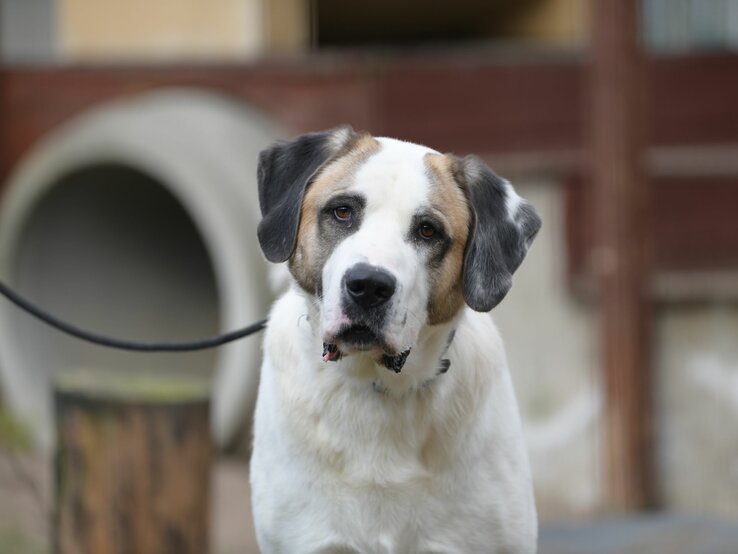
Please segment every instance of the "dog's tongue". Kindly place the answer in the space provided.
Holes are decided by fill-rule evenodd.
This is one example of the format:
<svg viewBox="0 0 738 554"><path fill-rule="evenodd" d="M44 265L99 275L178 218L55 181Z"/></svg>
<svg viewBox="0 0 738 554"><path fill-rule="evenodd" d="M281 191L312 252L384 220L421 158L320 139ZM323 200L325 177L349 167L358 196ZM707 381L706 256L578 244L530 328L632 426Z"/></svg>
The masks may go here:
<svg viewBox="0 0 738 554"><path fill-rule="evenodd" d="M338 361L342 355L335 344L324 343L323 344L323 353L322 358L324 362L334 361Z"/></svg>
<svg viewBox="0 0 738 554"><path fill-rule="evenodd" d="M384 355L383 354L382 361L386 368L391 370L396 373L400 373L410 353L411 349L409 347L407 350L401 353L394 356Z"/></svg>

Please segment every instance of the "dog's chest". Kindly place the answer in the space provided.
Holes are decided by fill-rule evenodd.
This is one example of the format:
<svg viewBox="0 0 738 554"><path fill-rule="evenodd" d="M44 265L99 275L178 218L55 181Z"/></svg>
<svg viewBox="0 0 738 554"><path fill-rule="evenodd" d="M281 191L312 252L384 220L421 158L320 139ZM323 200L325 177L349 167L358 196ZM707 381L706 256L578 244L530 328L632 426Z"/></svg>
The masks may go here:
<svg viewBox="0 0 738 554"><path fill-rule="evenodd" d="M470 523L459 517L466 511L460 506L461 498L430 496L426 493L416 493L412 487L393 486L389 487L378 487L374 490L367 489L359 492L354 488L340 492L341 497L347 493L352 496L338 499L331 509L326 510L324 504L322 513L310 518L316 530L315 536L316 544L335 543L346 547L348 552L367 554L446 554L479 551L480 547L492 546L488 539L470 542L470 536L464 536L465 531L473 535L474 531L468 528ZM324 526L320 523L324 518L332 523ZM452 514L450 510L456 511L458 515Z"/></svg>
<svg viewBox="0 0 738 554"><path fill-rule="evenodd" d="M357 475L339 474L294 459L290 462L270 466L266 471L280 475L279 480L271 479L268 512L276 516L263 526L274 532L275 551L301 552L383 554L445 554L481 551L494 546L494 541L502 536L499 515L490 502L489 489L483 493L458 470L441 475L430 473L418 464L408 464L406 459L403 466L386 476L368 472ZM290 543L294 529L299 529L299 537ZM386 461L376 460L386 470Z"/></svg>
<svg viewBox="0 0 738 554"><path fill-rule="evenodd" d="M474 448L455 448L460 435L446 417L446 428L434 419L429 395L405 399L405 403L396 403L373 391L362 394L342 394L338 385L331 392L329 403L312 387L296 382L292 373L289 388L283 382L278 389L289 395L290 402L275 401L266 420L280 430L281 441L272 441L276 434L262 432L257 439L269 439L270 445L258 444L252 468L254 481L266 485L257 510L272 515L263 527L275 530L283 552L349 552L393 554L470 552L487 547L500 533L495 522L499 515L488 487L482 485L489 470L486 464L469 464ZM290 529L300 529L299 540L294 545L281 542L292 533L282 527L288 520ZM452 452L463 452L467 461L461 464Z"/></svg>
<svg viewBox="0 0 738 554"><path fill-rule="evenodd" d="M426 407L429 402L427 398L407 398L402 404L375 391L367 383L367 389L358 394L334 391L329 402L324 404L320 395L305 397L293 406L303 417L289 419L290 435L296 442L295 446L321 468L330 468L333 477L354 486L405 486L414 489L429 481L433 473L449 463L446 449L438 449L439 435L443 430L435 420L433 412Z"/></svg>

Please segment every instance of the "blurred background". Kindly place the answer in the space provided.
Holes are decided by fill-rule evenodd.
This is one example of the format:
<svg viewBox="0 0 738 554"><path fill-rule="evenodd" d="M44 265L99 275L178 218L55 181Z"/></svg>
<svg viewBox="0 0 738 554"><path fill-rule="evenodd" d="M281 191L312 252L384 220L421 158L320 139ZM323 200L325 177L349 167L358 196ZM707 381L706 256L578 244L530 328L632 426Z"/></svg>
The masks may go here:
<svg viewBox="0 0 738 554"><path fill-rule="evenodd" d="M616 552L738 553L738 0L377 0L365 3L326 0L0 0L0 277L43 307L83 327L125 338L155 340L195 338L241 327L264 317L280 279L270 279L254 237L258 214L255 173L257 151L276 139L342 124L460 154L477 153L537 207L545 223L506 300L493 313L506 341L534 472L543 553ZM44 328L0 299L0 553L81 552L203 552L255 552L248 496L248 449L260 351L258 337L214 351L185 355L134 355L83 344ZM121 516L104 522L101 478L120 506L121 488L154 488L158 479L137 471L118 482L117 470L94 477L92 460L102 451L113 468L126 464L122 437L148 454L129 463L169 468L189 459L176 449L191 440L192 467L170 478L197 482L192 497L202 509L168 523L174 530L200 517L194 540L145 549L140 542L107 551L100 536L133 533L135 524ZM111 379L70 379L60 385L60 375L80 369L103 370ZM89 430L102 417L109 431ZM202 382L210 394L192 394Z"/></svg>

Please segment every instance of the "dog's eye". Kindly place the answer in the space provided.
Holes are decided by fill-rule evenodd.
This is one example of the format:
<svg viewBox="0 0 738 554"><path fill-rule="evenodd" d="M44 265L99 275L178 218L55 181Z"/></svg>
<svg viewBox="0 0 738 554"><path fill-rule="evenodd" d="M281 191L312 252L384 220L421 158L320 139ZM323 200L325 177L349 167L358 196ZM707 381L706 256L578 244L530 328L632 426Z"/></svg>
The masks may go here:
<svg viewBox="0 0 738 554"><path fill-rule="evenodd" d="M419 237L423 239L428 240L432 239L436 234L436 229L431 225L427 223L421 223L418 228L418 233Z"/></svg>
<svg viewBox="0 0 738 554"><path fill-rule="evenodd" d="M334 217L338 220L345 222L350 220L352 215L352 209L347 206L339 206L333 210Z"/></svg>

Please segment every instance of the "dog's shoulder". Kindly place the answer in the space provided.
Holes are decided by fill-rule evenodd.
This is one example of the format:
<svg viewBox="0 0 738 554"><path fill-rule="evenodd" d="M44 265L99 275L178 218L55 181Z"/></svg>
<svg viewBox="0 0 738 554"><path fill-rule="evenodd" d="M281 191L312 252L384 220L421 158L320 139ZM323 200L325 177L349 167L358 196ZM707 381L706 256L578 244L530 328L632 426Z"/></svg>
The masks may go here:
<svg viewBox="0 0 738 554"><path fill-rule="evenodd" d="M486 360L497 365L507 365L504 344L498 328L490 313L477 312L465 306L458 321L451 346L455 346L455 352L460 356L481 356ZM470 363L485 363L480 359L469 360Z"/></svg>
<svg viewBox="0 0 738 554"><path fill-rule="evenodd" d="M310 313L310 306L304 294L299 291L292 282L274 303L270 312L264 342L264 350L267 355L271 353L277 355L287 364L297 363L304 358L306 349L314 345L309 342L312 337L310 332L311 320L315 315ZM283 360L286 356L290 360Z"/></svg>

